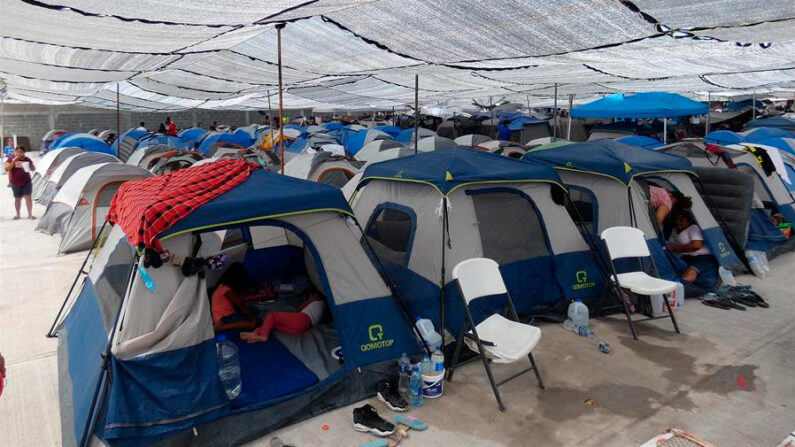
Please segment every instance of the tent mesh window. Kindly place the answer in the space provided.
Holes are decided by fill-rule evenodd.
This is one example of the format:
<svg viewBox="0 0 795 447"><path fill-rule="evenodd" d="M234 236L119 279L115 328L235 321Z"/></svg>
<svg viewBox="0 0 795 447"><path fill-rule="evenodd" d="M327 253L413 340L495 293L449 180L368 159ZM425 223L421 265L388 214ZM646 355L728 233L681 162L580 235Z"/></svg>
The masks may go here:
<svg viewBox="0 0 795 447"><path fill-rule="evenodd" d="M586 190L569 185L569 196L570 200L566 202L566 208L573 221L577 224L582 226L593 234L597 233L595 218L595 208L593 195Z"/></svg>
<svg viewBox="0 0 795 447"><path fill-rule="evenodd" d="M549 250L547 245L545 232L536 209L532 203L520 194L505 192L478 192L471 196L476 214L484 257L495 260L498 264L503 265L530 258L549 256Z"/></svg>
<svg viewBox="0 0 795 447"><path fill-rule="evenodd" d="M231 228L225 231L221 248L222 251L240 245L245 244L245 241L242 229L239 227L234 227L236 228Z"/></svg>
<svg viewBox="0 0 795 447"><path fill-rule="evenodd" d="M379 211L377 216L372 220L365 232L365 235L379 258L386 261L396 264L404 264L411 240L414 223L411 215L405 212L392 208L384 208Z"/></svg>
<svg viewBox="0 0 795 447"><path fill-rule="evenodd" d="M330 169L321 173L318 178L319 183L329 184L341 188L355 175L353 172L343 169Z"/></svg>

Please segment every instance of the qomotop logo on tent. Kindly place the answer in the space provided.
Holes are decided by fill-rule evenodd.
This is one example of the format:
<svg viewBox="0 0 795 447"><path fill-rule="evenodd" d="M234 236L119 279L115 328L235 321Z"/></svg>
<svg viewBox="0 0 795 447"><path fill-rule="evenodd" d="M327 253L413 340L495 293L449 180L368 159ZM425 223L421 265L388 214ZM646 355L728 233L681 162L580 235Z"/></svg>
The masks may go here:
<svg viewBox="0 0 795 447"><path fill-rule="evenodd" d="M368 334L370 343L365 343L360 346L361 351L365 352L390 347L394 344L394 339L384 339L384 331L382 325L378 324L375 324L368 327Z"/></svg>
<svg viewBox="0 0 795 447"><path fill-rule="evenodd" d="M720 254L721 258L730 256L731 252L730 251L726 249L725 244L722 242L718 242L718 247Z"/></svg>
<svg viewBox="0 0 795 447"><path fill-rule="evenodd" d="M575 273L575 279L577 284L572 285L573 290L580 290L593 287L595 286L595 282L588 281L588 273L584 270L580 270Z"/></svg>

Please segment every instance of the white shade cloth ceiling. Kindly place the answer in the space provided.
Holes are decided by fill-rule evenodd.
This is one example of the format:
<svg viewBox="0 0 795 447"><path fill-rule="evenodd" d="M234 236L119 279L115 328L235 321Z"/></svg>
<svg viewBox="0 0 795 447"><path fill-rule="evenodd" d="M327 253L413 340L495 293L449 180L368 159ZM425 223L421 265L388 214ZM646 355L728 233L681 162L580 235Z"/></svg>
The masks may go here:
<svg viewBox="0 0 795 447"><path fill-rule="evenodd" d="M489 96L522 103L549 99L557 82L559 95L575 94L580 98L623 91L724 92L795 91L795 0L733 0L711 1L673 0L530 0L506 2L463 0L412 1L408 0L213 0L196 0L113 2L90 0L0 0L0 75L7 85L9 99L46 104L81 103L96 107L115 108L117 84L121 110L165 111L195 108L261 110L276 104L277 78L276 23L287 23L282 32L284 107L326 110L400 107L413 102L415 74L419 76L422 104L466 104Z"/></svg>

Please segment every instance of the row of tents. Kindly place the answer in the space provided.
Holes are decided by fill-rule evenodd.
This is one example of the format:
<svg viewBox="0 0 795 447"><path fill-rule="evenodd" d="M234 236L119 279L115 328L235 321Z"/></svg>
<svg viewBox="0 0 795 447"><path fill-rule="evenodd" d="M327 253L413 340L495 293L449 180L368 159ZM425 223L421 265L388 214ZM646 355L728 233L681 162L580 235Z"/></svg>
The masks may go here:
<svg viewBox="0 0 795 447"><path fill-rule="evenodd" d="M302 336L279 334L267 343L249 345L229 336L239 345L243 390L239 398L228 401L216 373L214 336L207 292L223 272L186 276L177 265L147 266L119 223L111 228L75 298L67 296L65 313L54 322L59 340L59 361L64 445L86 444L96 437L111 444L229 445L252 439L275 428L365 398L402 353L420 354L422 347L412 329L415 316L428 318L454 335L461 331L463 304L451 275L452 267L466 258L487 257L496 260L520 315L562 316L570 299L582 299L596 314L613 296L607 280L607 262L597 235L610 226L632 226L643 230L659 276L671 279L678 275L648 202L650 182L693 198L692 212L718 265L736 272L747 270L746 249L789 250L792 244L774 224L772 218L795 223L795 201L778 173L765 171L751 151L688 140L652 150L607 139L597 141L534 148L523 154L520 160L473 148L451 147L416 154L399 147L390 158L362 166L348 199L334 186L256 168L244 182L174 221L157 235L164 249L178 256L208 257L222 254L245 265L252 282L305 275L326 297L331 316ZM144 198L124 197L120 208L133 214ZM199 178L211 162L180 171ZM493 303L488 299L478 304L477 316L491 313ZM341 346L343 361L329 355Z"/></svg>

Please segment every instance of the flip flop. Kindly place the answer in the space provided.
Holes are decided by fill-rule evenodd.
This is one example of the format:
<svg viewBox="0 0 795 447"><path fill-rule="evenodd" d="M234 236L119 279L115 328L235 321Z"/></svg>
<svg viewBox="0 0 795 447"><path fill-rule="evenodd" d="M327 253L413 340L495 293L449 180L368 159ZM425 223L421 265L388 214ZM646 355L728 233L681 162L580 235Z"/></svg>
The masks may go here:
<svg viewBox="0 0 795 447"><path fill-rule="evenodd" d="M394 414L394 420L400 424L402 424L416 430L421 431L428 429L429 426L424 422L420 420L417 416L400 414Z"/></svg>
<svg viewBox="0 0 795 447"><path fill-rule="evenodd" d="M731 308L719 302L719 301L713 298L707 298L701 300L702 304L713 307L725 310L729 310Z"/></svg>
<svg viewBox="0 0 795 447"><path fill-rule="evenodd" d="M736 302L732 299L731 298L721 297L722 298L718 298L718 301L725 305L738 310L744 311L747 309Z"/></svg>
<svg viewBox="0 0 795 447"><path fill-rule="evenodd" d="M746 297L742 296L739 296L734 299L739 303L749 307L757 307L757 306L756 302Z"/></svg>

